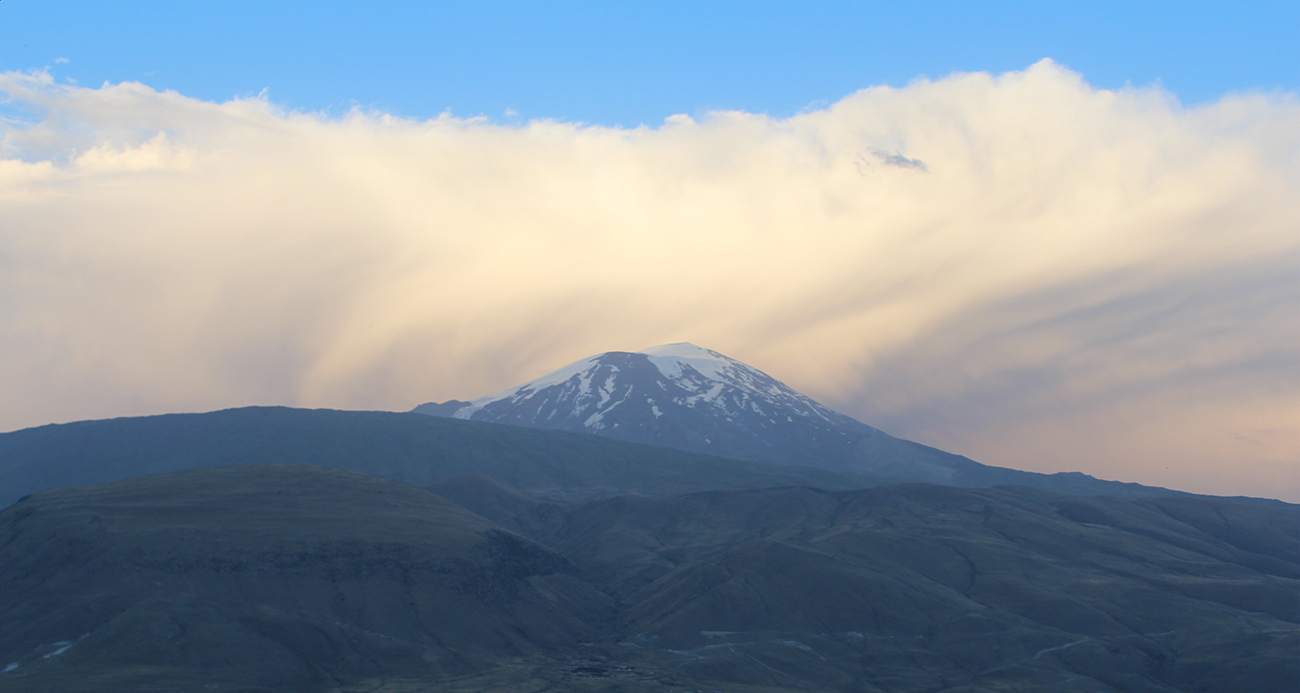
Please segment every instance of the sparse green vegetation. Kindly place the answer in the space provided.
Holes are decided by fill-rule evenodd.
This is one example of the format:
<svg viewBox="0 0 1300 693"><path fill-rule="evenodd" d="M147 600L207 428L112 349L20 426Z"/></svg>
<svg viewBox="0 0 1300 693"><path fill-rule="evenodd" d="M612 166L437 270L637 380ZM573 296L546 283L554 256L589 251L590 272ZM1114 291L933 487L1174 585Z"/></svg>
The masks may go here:
<svg viewBox="0 0 1300 693"><path fill-rule="evenodd" d="M200 469L36 494L0 512L0 661L19 665L0 676L0 691L273 690L406 693L421 691L764 692L777 691L1285 691L1300 673L1294 653L1300 644L1300 507L1210 498L1080 498L1024 489L970 489L917 485L843 491L792 487L566 501L538 498L480 474L447 479L425 490L356 472L291 465L255 465Z"/></svg>

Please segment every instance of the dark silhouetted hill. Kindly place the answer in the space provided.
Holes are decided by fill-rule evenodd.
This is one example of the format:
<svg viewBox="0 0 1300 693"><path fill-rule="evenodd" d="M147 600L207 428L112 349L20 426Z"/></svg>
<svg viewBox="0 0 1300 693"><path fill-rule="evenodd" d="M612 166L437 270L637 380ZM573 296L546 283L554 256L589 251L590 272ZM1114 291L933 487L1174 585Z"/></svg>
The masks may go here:
<svg viewBox="0 0 1300 693"><path fill-rule="evenodd" d="M134 417L44 426L0 434L0 508L35 490L103 482L157 473L235 464L294 463L348 469L424 486L467 473L482 474L530 493L580 499L627 493L677 493L716 488L754 488L796 484L841 489L871 486L880 480L814 468L769 465L610 440L596 436L406 414L264 407L250 407L206 413Z"/></svg>

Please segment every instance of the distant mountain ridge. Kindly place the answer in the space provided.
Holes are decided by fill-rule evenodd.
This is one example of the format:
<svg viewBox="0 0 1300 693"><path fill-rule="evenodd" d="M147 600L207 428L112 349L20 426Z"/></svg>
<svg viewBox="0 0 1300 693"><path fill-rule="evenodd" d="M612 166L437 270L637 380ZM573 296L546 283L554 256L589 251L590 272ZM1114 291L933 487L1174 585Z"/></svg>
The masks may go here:
<svg viewBox="0 0 1300 693"><path fill-rule="evenodd" d="M235 464L297 463L352 470L419 485L431 484L465 473L479 473L538 496L579 499L625 493L677 493L719 488L752 488L793 485L846 489L878 485L881 480L815 468L757 463L624 442L596 436L430 417L407 413L291 409L283 407L248 407L197 414L174 414L49 425L0 434L0 509L34 491L118 480L150 474Z"/></svg>
<svg viewBox="0 0 1300 693"><path fill-rule="evenodd" d="M634 352L609 352L585 358L527 383L467 402L456 400L418 405L411 411L436 416L545 429L590 433L610 438L683 450L772 463L805 465L904 482L917 482L969 487L1017 484L1061 492L1145 495L1149 487L1104 481L1079 473L1046 475L988 466L958 455L894 437L821 404L758 369L717 352L687 343L674 343Z"/></svg>

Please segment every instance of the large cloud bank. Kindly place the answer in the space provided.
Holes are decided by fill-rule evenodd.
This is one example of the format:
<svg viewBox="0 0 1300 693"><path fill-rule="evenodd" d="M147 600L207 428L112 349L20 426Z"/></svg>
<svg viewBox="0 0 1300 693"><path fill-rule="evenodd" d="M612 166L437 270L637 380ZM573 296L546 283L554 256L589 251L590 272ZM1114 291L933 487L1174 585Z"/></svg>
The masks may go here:
<svg viewBox="0 0 1300 693"><path fill-rule="evenodd" d="M448 116L418 122L358 111L341 118L286 112L257 99L209 103L131 83L91 89L57 83L44 73L5 73L0 162L0 430L74 419L266 403L347 408L406 409L420 402L487 394L593 353L685 340L727 352L874 426L994 464L1044 471L1071 470L1198 491L1300 499L1300 110L1295 94L1233 95L1204 107L1184 108L1159 89L1097 90L1049 60L1006 75L970 74L854 93L830 107L783 119L733 111L630 130L541 121L513 127Z"/></svg>

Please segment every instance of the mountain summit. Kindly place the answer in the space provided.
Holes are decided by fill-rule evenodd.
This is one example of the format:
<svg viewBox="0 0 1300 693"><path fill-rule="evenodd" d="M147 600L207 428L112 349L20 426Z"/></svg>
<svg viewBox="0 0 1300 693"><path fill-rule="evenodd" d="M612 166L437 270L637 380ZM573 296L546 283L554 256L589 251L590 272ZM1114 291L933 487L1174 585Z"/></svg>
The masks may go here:
<svg viewBox="0 0 1300 693"><path fill-rule="evenodd" d="M657 405L685 407L700 414L720 416L731 420L748 411L774 422L776 413L829 420L838 415L757 369L713 351L687 343L661 345L637 352L609 352L583 359L520 386L466 403L455 402L418 408L456 406L454 417L496 421L497 412L518 411L520 422L539 427L543 422L581 418L582 429L598 433L624 424L628 416L617 422L610 418L617 408L640 418L648 415L657 420L666 415Z"/></svg>
<svg viewBox="0 0 1300 693"><path fill-rule="evenodd" d="M524 384L467 402L426 403L415 408L416 413L536 428L590 433L615 439L759 461L812 466L870 476L889 482L923 482L970 487L1014 483L1070 492L1082 491L1115 493L1118 485L1077 474L1047 476L981 465L966 458L892 436L824 406L757 369L715 351L686 343L675 343L633 352L609 352L586 358Z"/></svg>
<svg viewBox="0 0 1300 693"><path fill-rule="evenodd" d="M823 406L759 370L711 350L686 343L662 345L637 352L609 352L583 359L522 385L468 402L428 403L415 408L416 412L470 420L581 432L696 451L786 461L782 443L793 434L801 438L811 433L830 439L848 435L842 428L857 423Z"/></svg>

